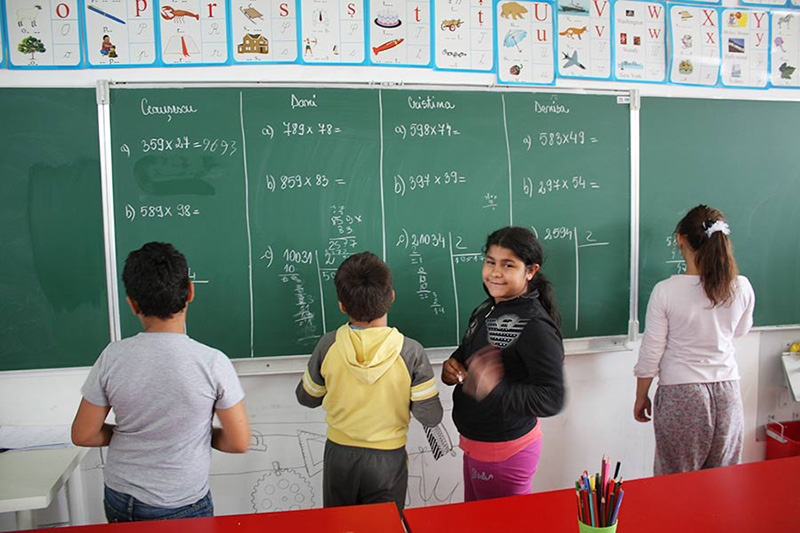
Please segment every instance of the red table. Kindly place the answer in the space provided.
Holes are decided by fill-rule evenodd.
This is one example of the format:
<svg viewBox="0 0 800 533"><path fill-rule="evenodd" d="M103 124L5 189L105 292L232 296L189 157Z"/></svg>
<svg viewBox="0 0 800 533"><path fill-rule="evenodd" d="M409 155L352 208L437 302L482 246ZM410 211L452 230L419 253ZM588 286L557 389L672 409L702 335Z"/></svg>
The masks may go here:
<svg viewBox="0 0 800 533"><path fill-rule="evenodd" d="M625 495L619 515L618 533L646 532L651 533L701 532L705 533L774 532L779 533L800 531L800 456L728 467L623 482ZM483 501L405 510L404 517L410 533L495 532L511 533L529 531L556 532L577 532L577 506L574 488L557 491ZM581 468L576 465L576 476Z"/></svg>
<svg viewBox="0 0 800 533"><path fill-rule="evenodd" d="M404 533L401 517L394 503L383 503L371 505L256 514L219 516L218 517L96 525L72 527L68 529L69 533L270 533L274 532L301 533L305 532L324 533ZM51 533L58 530L50 529L36 530Z"/></svg>

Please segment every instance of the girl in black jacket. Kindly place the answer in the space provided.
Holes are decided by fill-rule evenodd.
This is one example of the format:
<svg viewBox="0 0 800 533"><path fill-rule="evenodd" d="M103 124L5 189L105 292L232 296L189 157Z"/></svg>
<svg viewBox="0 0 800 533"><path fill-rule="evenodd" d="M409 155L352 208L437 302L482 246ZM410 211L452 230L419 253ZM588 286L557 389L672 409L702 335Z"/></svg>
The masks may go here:
<svg viewBox="0 0 800 533"><path fill-rule="evenodd" d="M453 418L460 435L460 446L464 453L464 469L465 501L531 493L531 478L536 471L541 451L541 433L538 417L555 415L561 410L564 400L563 371L563 344L559 328L560 316L556 308L551 284L539 270L544 259L541 244L528 229L520 227L505 227L494 232L487 238L482 277L489 298L473 311L468 328L459 347L443 365L442 380L446 385L456 385L453 395Z"/></svg>

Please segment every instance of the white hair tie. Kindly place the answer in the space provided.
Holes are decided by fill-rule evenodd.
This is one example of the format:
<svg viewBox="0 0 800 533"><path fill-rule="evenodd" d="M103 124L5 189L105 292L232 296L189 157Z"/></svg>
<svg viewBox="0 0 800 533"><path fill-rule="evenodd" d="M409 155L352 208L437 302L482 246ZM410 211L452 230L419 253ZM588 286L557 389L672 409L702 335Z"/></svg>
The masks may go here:
<svg viewBox="0 0 800 533"><path fill-rule="evenodd" d="M709 239L715 232L720 231L726 235L730 235L730 229L728 223L723 220L717 220L709 227L704 231Z"/></svg>

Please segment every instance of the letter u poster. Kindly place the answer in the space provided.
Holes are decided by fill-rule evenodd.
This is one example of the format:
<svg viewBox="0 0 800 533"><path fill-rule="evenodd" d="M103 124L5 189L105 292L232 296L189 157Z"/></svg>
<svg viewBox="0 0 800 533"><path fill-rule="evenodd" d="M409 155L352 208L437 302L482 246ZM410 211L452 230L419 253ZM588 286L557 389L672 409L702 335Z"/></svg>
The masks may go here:
<svg viewBox="0 0 800 533"><path fill-rule="evenodd" d="M497 51L497 78L499 83L508 84L543 85L551 85L555 83L554 57L555 53L554 22L554 7L552 3L517 0L496 0L494 6L496 22L495 37L495 44Z"/></svg>

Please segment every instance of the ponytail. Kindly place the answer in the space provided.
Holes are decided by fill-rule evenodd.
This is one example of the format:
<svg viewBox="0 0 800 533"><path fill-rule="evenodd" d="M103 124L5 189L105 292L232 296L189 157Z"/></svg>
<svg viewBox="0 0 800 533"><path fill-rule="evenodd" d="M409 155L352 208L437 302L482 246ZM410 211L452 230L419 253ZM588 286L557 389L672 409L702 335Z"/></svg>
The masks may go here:
<svg viewBox="0 0 800 533"><path fill-rule="evenodd" d="M677 224L675 232L685 237L689 245L695 253L695 263L700 275L700 280L706 295L714 307L730 303L735 293L734 283L739 273L737 264L733 255L732 244L728 236L730 231L723 215L720 211L705 205L699 205L688 212L686 216Z"/></svg>
<svg viewBox="0 0 800 533"><path fill-rule="evenodd" d="M510 250L521 259L528 268L537 265L541 266L545 260L541 244L531 231L523 227L509 226L497 230L488 236L485 246L484 253L492 246L496 245ZM528 283L529 293L536 291L539 300L545 310L557 326L561 328L561 316L557 308L555 297L552 284L543 274L540 269Z"/></svg>

